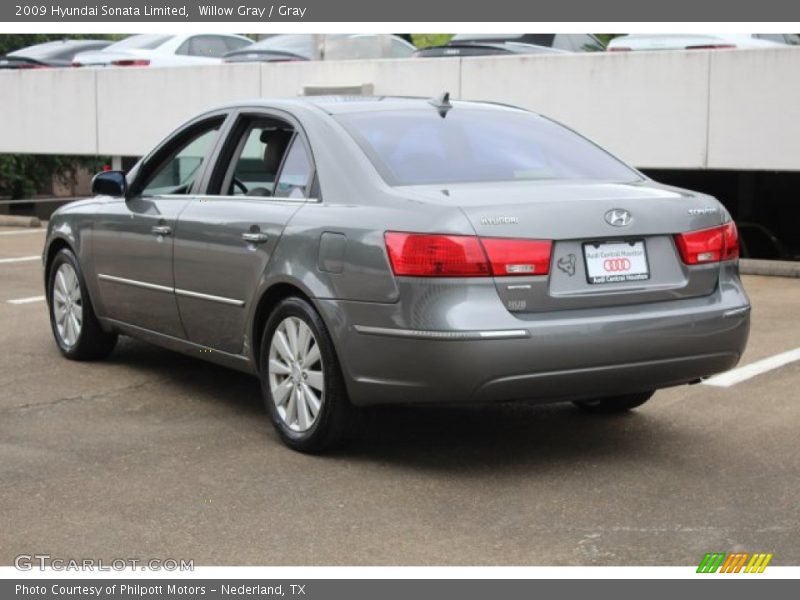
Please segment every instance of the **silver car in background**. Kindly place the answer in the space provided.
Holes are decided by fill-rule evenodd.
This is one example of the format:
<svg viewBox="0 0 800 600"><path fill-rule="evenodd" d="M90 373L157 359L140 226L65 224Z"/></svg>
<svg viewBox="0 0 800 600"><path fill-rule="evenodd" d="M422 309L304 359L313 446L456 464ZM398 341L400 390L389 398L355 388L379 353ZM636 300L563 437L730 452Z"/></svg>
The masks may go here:
<svg viewBox="0 0 800 600"><path fill-rule="evenodd" d="M58 209L50 221L44 255L46 292L55 340L63 355L76 360L108 356L121 333L259 376L271 419L285 444L302 451L320 451L344 439L358 420L358 407L395 403L490 403L508 401L571 401L591 412L620 412L642 404L659 388L695 382L736 365L748 338L750 305L738 275L738 231L723 206L711 196L657 184L576 133L544 117L517 108L483 103L453 102L445 95L437 99L365 98L320 98L240 102L206 112L179 128L128 172L101 172L92 183L96 196Z"/></svg>

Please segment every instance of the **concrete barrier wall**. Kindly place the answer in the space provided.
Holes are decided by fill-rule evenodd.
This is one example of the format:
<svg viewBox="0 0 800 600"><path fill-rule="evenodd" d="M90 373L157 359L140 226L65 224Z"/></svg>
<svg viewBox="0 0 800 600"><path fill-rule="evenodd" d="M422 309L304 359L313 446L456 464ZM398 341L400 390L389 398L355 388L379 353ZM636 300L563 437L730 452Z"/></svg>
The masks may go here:
<svg viewBox="0 0 800 600"><path fill-rule="evenodd" d="M17 72L0 70L0 152L141 155L188 117L215 105L244 98L297 96L308 85L372 85L376 94L433 96L449 90L454 98L485 100L520 105L556 119L582 132L637 167L696 169L708 168L733 169L800 170L800 47L770 50L707 51L562 55L259 64L159 69L76 69Z"/></svg>

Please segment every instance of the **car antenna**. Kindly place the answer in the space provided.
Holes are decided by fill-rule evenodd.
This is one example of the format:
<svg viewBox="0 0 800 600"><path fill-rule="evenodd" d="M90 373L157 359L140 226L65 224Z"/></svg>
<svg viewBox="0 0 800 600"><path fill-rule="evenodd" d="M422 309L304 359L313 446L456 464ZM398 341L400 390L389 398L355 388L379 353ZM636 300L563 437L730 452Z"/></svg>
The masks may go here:
<svg viewBox="0 0 800 600"><path fill-rule="evenodd" d="M429 103L438 109L439 115L443 118L445 118L448 111L454 107L450 102L450 96L449 92L445 92L437 97L429 99Z"/></svg>

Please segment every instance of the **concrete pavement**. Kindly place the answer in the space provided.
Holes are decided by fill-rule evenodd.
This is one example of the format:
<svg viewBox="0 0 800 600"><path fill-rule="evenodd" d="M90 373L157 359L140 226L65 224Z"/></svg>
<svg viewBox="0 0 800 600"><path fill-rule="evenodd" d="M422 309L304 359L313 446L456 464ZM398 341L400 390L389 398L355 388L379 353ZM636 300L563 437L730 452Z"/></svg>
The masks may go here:
<svg viewBox="0 0 800 600"><path fill-rule="evenodd" d="M696 565L707 551L775 552L772 565L800 564L800 363L796 362L726 389L701 385L663 390L639 410L621 417L601 418L585 415L568 405L384 409L370 413L365 437L345 450L323 457L302 456L281 446L268 421L255 379L125 338L106 362L80 363L63 360L52 341L44 302L10 304L6 301L43 295L40 262L0 263L0 564L9 565L17 554L47 553L64 558L184 558L201 565L476 564L485 565ZM746 277L746 285L754 303L752 339L743 364L800 346L800 279ZM0 227L0 259L40 254L44 233L4 236Z"/></svg>

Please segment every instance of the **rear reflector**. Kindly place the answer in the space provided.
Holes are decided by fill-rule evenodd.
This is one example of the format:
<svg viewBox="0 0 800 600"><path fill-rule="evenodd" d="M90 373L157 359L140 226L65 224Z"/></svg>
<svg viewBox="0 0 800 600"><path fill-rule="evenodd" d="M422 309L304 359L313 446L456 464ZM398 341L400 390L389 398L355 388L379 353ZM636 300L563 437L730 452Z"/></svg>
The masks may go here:
<svg viewBox="0 0 800 600"><path fill-rule="evenodd" d="M549 271L552 242L547 240L532 240L493 238L481 238L481 242L486 252L492 269L492 273L496 276L532 275L546 275Z"/></svg>
<svg viewBox="0 0 800 600"><path fill-rule="evenodd" d="M137 67L145 66L149 66L151 60L145 59L122 59L111 61L111 65L116 66L121 66L125 67L130 66L139 66Z"/></svg>
<svg viewBox="0 0 800 600"><path fill-rule="evenodd" d="M718 227L679 234L675 236L676 243L680 252L683 262L690 265L709 263L735 259L739 257L739 247L738 232L733 220L723 225Z"/></svg>
<svg viewBox="0 0 800 600"><path fill-rule="evenodd" d="M399 276L432 277L473 277L543 275L548 274L552 242L548 241L493 238L480 238L473 236L385 232L385 240L393 272Z"/></svg>

